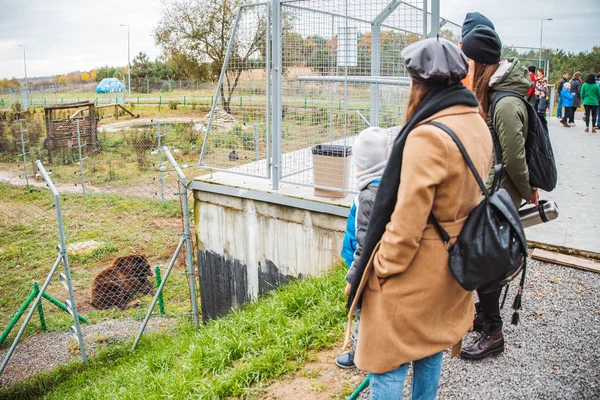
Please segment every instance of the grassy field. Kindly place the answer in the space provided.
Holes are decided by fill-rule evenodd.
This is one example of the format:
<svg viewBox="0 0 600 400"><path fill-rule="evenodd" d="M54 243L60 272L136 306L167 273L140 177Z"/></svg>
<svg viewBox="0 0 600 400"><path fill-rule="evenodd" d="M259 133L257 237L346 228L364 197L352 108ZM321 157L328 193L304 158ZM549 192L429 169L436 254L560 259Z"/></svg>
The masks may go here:
<svg viewBox="0 0 600 400"><path fill-rule="evenodd" d="M89 304L89 289L94 276L111 262L114 257L134 253L145 254L152 266L159 265L164 270L179 240L177 233L181 231L180 205L178 201L161 202L141 198L112 193L89 195L84 198L78 194L62 194L61 201L68 244L92 240L100 241L103 246L87 255L69 256L79 311L93 323L104 319L130 317L139 318L143 316L152 297L148 294L132 302L127 310L96 310ZM0 229L3 233L0 237L0 329L4 329L10 319L31 291L33 280L42 283L57 257L56 246L59 242L54 213L54 204L50 191L0 184ZM189 308L187 279L183 274L185 267L179 262L168 283L165 295L167 313L181 314ZM71 321L69 315L49 305L45 305L46 319L50 330L67 330ZM67 293L56 276L48 288L48 293L61 300L67 299ZM39 323L36 316L25 332L29 335L39 331ZM9 339L2 346L8 345Z"/></svg>
<svg viewBox="0 0 600 400"><path fill-rule="evenodd" d="M311 351L332 346L342 338L345 316L343 289L345 269L339 264L332 272L321 278L312 278L296 281L269 294L262 299L221 319L212 321L198 330L183 324L170 333L146 335L135 352L130 352L128 343L105 348L86 365L79 362L63 366L52 372L37 376L19 385L0 391L0 399L32 399L36 398L55 399L183 399L192 398L215 399L257 394L253 386L297 369L311 355ZM341 398L350 393L339 393Z"/></svg>

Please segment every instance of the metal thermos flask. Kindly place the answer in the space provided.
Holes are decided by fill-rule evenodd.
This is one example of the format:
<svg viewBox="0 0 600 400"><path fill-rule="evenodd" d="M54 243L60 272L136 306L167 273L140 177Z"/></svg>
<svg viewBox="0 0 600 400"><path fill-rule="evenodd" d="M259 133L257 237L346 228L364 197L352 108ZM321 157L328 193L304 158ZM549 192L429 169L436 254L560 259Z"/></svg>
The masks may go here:
<svg viewBox="0 0 600 400"><path fill-rule="evenodd" d="M520 219L524 228L530 227L556 219L558 217L559 213L558 207L556 203L552 201L540 200L539 205L519 210Z"/></svg>

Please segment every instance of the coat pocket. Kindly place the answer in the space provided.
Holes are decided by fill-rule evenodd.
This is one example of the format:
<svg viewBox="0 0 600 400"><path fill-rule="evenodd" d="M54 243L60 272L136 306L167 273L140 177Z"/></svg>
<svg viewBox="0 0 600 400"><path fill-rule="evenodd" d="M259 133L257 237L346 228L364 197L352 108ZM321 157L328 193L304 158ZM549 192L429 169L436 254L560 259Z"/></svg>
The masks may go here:
<svg viewBox="0 0 600 400"><path fill-rule="evenodd" d="M382 286L379 282L375 269L373 268L370 273L369 279L368 282L368 286L369 290L377 292L382 292Z"/></svg>

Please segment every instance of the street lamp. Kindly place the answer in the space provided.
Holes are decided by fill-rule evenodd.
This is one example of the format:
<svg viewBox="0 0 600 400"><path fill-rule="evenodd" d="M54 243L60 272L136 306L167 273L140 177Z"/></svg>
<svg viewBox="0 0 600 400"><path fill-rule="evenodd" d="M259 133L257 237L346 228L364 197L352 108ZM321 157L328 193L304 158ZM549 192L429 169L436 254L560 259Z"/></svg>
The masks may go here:
<svg viewBox="0 0 600 400"><path fill-rule="evenodd" d="M130 29L129 24L121 24L118 26L122 27L126 26L127 27L128 39L128 89L129 95L131 98L131 74L130 55Z"/></svg>
<svg viewBox="0 0 600 400"><path fill-rule="evenodd" d="M551 21L554 19L552 18L548 18L546 19L542 19L541 22L540 44L539 62L538 67L539 68L541 69L541 59L543 44L543 25L544 21ZM548 71L545 69L547 74Z"/></svg>
<svg viewBox="0 0 600 400"><path fill-rule="evenodd" d="M26 66L26 57L25 46L23 45L18 45L18 47L22 47L23 49L24 64L25 80L25 86L27 89L28 85L27 73Z"/></svg>

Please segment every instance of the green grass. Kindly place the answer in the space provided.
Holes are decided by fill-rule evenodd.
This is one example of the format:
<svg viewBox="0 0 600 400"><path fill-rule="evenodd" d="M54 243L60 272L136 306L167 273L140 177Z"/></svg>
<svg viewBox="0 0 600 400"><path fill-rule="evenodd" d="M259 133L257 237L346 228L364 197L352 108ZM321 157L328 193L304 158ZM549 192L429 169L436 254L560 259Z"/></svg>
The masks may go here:
<svg viewBox="0 0 600 400"><path fill-rule="evenodd" d="M181 399L194 398L213 399L247 395L251 386L296 370L312 350L330 347L341 340L345 318L345 299L342 293L345 269L338 265L335 270L323 277L298 280L271 293L260 300L219 320L214 320L196 331L184 323L169 333L149 335L143 338L139 348L129 353L129 343L108 347L92 358L87 366L79 362L63 366L49 373L36 376L25 382L4 390L0 390L0 398L13 399Z"/></svg>
<svg viewBox="0 0 600 400"><path fill-rule="evenodd" d="M95 240L104 243L102 247L87 255L69 256L70 264L79 311L93 322L107 319L131 316L138 318L143 315L152 298L149 294L138 299L137 306L133 305L124 312L112 310L96 310L89 305L89 288L94 277L100 270L109 265L113 258L135 252L145 254L152 266L161 265L163 272L179 240L177 233L181 231L180 210L179 201L168 201L163 204L159 201L116 194L100 194L88 195L85 199L79 194L62 194L61 200L67 244ZM38 281L41 285L57 257L56 246L59 242L53 199L49 191L0 184L0 282L0 330L4 329L13 315L31 291L33 281ZM189 308L187 279L182 273L181 267L176 266L165 289L166 313L180 314ZM44 306L49 330L66 330L72 322L69 315L44 302ZM48 293L63 301L67 295L57 276L64 269L61 264L48 288ZM40 330L36 314L26 330L26 335L30 335ZM6 342L1 346L7 346L18 329L17 327Z"/></svg>

